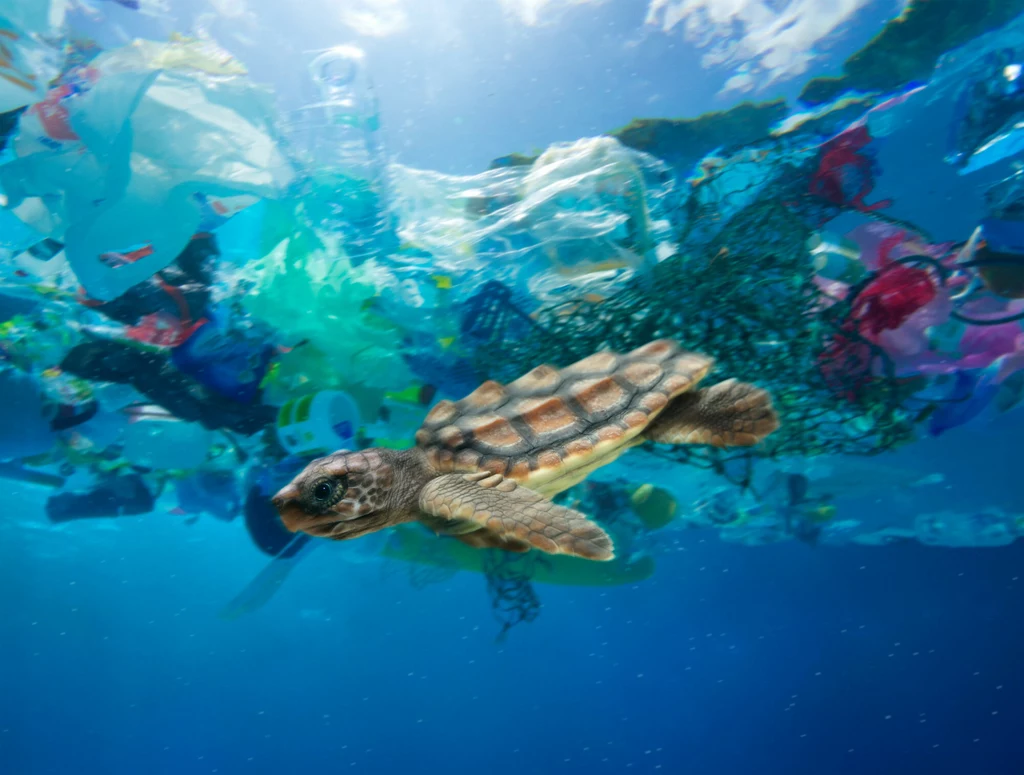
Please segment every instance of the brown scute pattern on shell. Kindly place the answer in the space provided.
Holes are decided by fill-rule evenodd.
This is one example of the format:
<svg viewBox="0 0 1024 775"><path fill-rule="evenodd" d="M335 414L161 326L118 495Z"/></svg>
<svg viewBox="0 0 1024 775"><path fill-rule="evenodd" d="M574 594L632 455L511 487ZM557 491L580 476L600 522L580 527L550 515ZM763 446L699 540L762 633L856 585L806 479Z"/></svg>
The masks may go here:
<svg viewBox="0 0 1024 775"><path fill-rule="evenodd" d="M565 453L567 456L582 455L587 455L593 452L595 445L593 440L588 436L584 436L567 442L565 446Z"/></svg>
<svg viewBox="0 0 1024 775"><path fill-rule="evenodd" d="M488 470L544 491L558 487L544 487L545 482L557 484L575 471L600 461L610 461L626 449L676 396L693 388L714 364L710 357L683 351L673 341L658 340L626 354L598 352L562 370L543 364L505 386L489 380L461 401L437 404L416 436L417 444L426 451L430 463L443 473Z"/></svg>
<svg viewBox="0 0 1024 775"><path fill-rule="evenodd" d="M587 416L597 419L605 419L626 406L632 395L611 377L606 376L598 378L585 379L572 384L571 398L575 399Z"/></svg>
<svg viewBox="0 0 1024 775"><path fill-rule="evenodd" d="M664 371L658 363L651 361L635 361L626 364L621 371L622 376L638 388L644 390L651 388L662 378Z"/></svg>
<svg viewBox="0 0 1024 775"><path fill-rule="evenodd" d="M640 410L638 411L632 411L625 415L623 422L629 430L636 430L641 429L647 425L649 421L649 414L644 411Z"/></svg>
<svg viewBox="0 0 1024 775"><path fill-rule="evenodd" d="M483 383L474 391L460 402L464 406L480 411L491 411L499 407L508 400L509 395L504 386L492 379Z"/></svg>
<svg viewBox="0 0 1024 775"><path fill-rule="evenodd" d="M482 457L480 453L474 450L465 449L456 454L454 462L456 467L460 468L471 469L478 468Z"/></svg>
<svg viewBox="0 0 1024 775"><path fill-rule="evenodd" d="M424 421L424 428L434 428L442 426L448 423L459 415L459 410L454 402L447 400L441 400L430 411Z"/></svg>
<svg viewBox="0 0 1024 775"><path fill-rule="evenodd" d="M562 380L561 373L555 367L548 365L540 365L507 386L510 393L522 396L548 395L554 392L560 385Z"/></svg>
<svg viewBox="0 0 1024 775"><path fill-rule="evenodd" d="M531 409L524 412L519 416L526 427L536 441L549 444L576 435L580 422L580 418L572 412L571 408L558 395L542 399L535 399L540 402Z"/></svg>
<svg viewBox="0 0 1024 775"><path fill-rule="evenodd" d="M484 459L477 465L480 469L491 472L493 474L505 474L508 468L508 458L489 457Z"/></svg>
<svg viewBox="0 0 1024 775"><path fill-rule="evenodd" d="M463 436L475 438L480 444L490 449L502 449L524 451L528 448L526 440L515 430L507 419L496 414L489 414L478 417L467 417L460 420L457 426L448 426L438 431L438 438L443 445L451 447L463 446L462 441ZM455 428L455 433L450 435L459 441L450 442L445 434L451 428Z"/></svg>
<svg viewBox="0 0 1024 775"><path fill-rule="evenodd" d="M518 482L527 481L531 473L531 460L525 459L519 459L512 463L508 468L505 475L511 479Z"/></svg>
<svg viewBox="0 0 1024 775"><path fill-rule="evenodd" d="M563 370L563 377L584 375L588 376L595 376L606 375L614 372L619 362L619 355L609 352L599 352L587 357Z"/></svg>
<svg viewBox="0 0 1024 775"><path fill-rule="evenodd" d="M657 362L661 362L676 354L679 350L678 346L670 340L656 340L638 348L630 353L630 357L643 360L651 360Z"/></svg>
<svg viewBox="0 0 1024 775"><path fill-rule="evenodd" d="M639 406L649 413L654 413L658 412L668 404L669 399L664 393L653 392L645 395L640 399Z"/></svg>
<svg viewBox="0 0 1024 775"><path fill-rule="evenodd" d="M556 468L560 466L562 462L562 457L556 450L546 450L537 454L530 459L531 470L543 470Z"/></svg>
<svg viewBox="0 0 1024 775"><path fill-rule="evenodd" d="M442 428L438 435L439 440L446 446L451 447L461 446L463 440L463 436L461 432L457 427L449 425Z"/></svg>

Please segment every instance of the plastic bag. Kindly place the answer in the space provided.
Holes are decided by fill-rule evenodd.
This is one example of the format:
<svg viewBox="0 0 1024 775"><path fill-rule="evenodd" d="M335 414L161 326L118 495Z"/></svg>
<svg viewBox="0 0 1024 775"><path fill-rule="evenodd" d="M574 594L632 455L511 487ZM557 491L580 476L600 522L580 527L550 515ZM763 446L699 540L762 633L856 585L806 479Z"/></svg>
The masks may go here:
<svg viewBox="0 0 1024 775"><path fill-rule="evenodd" d="M279 397L358 384L391 389L405 386L412 378L400 355L402 335L394 325L371 311L377 289L366 269L352 267L339 247L337 238L326 237L322 244L312 233L306 232L285 239L261 260L245 266L243 281L247 287L241 304L253 318L274 329L288 351L281 355L273 372L267 400L272 403Z"/></svg>
<svg viewBox="0 0 1024 775"><path fill-rule="evenodd" d="M942 512L918 515L914 523L914 528L918 541L929 546L964 547L988 547L1009 545L1015 541L1019 534L1018 519L995 508L975 513Z"/></svg>
<svg viewBox="0 0 1024 775"><path fill-rule="evenodd" d="M62 24L67 5L67 0L1 0L0 5L0 113L18 109L41 99L45 93L47 83L56 73L56 52L43 44L35 36L53 32Z"/></svg>
<svg viewBox="0 0 1024 775"><path fill-rule="evenodd" d="M498 280L516 286L545 301L588 291L610 293L638 270L669 255L673 249L668 240L671 229L662 204L674 185L667 166L650 156L624 147L614 138L601 137L554 145L534 160L520 159L477 176L449 176L397 166L393 169L395 207L400 217L402 240L432 254L435 267L454 275L482 269L475 277ZM471 281L457 283L463 290L476 290Z"/></svg>
<svg viewBox="0 0 1024 775"><path fill-rule="evenodd" d="M243 78L244 69L230 56L206 42L178 39L165 43L139 41L102 55L78 70L23 116L19 132L12 145L16 159L0 169L0 182L17 214L26 202L37 201L29 223L43 234L64 241L69 264L90 297L108 302L173 262L208 214L209 198L245 195L275 198L290 182L292 171L279 150L270 124L272 113L268 95ZM136 262L111 266L101 257L140 246L149 245L153 253Z"/></svg>

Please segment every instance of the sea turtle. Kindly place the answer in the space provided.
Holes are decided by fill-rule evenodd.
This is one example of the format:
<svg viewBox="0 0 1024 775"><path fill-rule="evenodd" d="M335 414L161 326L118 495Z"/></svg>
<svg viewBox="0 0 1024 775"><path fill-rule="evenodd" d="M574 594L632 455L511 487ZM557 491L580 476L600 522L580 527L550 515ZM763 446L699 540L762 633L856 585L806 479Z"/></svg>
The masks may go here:
<svg viewBox="0 0 1024 775"><path fill-rule="evenodd" d="M682 350L670 340L657 340L624 355L602 351L562 370L543 364L506 386L489 380L459 402L441 401L432 408L416 435L417 446L403 451L375 448L354 452L344 450L312 462L272 499L288 529L339 540L354 538L403 522L420 521L438 533L451 535L474 547L493 547L522 552L532 548L597 560L614 558L612 540L598 525L579 512L553 503L550 498L585 479L594 469L609 464L633 446L645 442L742 446L754 445L779 426L768 392L732 379L700 390L692 390L714 364L710 357Z"/></svg>

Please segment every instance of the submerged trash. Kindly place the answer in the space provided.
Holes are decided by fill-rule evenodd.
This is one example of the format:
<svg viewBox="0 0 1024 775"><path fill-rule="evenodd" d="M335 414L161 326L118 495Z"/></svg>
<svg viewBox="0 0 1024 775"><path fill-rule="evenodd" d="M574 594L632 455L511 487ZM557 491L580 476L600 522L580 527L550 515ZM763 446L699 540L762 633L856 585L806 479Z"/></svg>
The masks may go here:
<svg viewBox="0 0 1024 775"><path fill-rule="evenodd" d="M356 267L372 258L386 260L400 248L392 208L388 163L383 141L379 106L364 52L354 45L341 45L318 53L307 66L313 91L312 102L287 116L285 131L300 172L294 193L302 197L303 211L312 226L340 234L348 260Z"/></svg>
<svg viewBox="0 0 1024 775"><path fill-rule="evenodd" d="M62 24L66 10L65 0L7 0L0 9L0 109L0 113L7 113L38 101L44 96L47 82L55 75L58 61L55 53L41 42L41 37L56 32Z"/></svg>
<svg viewBox="0 0 1024 775"><path fill-rule="evenodd" d="M197 195L222 196L244 193L273 197L282 194L293 174L274 140L267 95L246 81L242 66L208 42L179 39L164 43L141 41L100 55L73 73L21 117L19 128L10 145L15 158L0 167L0 182L12 211L42 235L64 242L66 256L77 278L91 297L108 302L171 263L199 228L203 213ZM147 253L125 261L124 255L142 246Z"/></svg>
<svg viewBox="0 0 1024 775"><path fill-rule="evenodd" d="M1013 543L1020 535L1019 518L1003 513L996 508L974 513L944 512L919 515L914 524L915 537L922 543L932 546L961 547L981 547L1004 546Z"/></svg>
<svg viewBox="0 0 1024 775"><path fill-rule="evenodd" d="M289 453L301 457L310 457L328 454L338 449L350 447L354 444L356 432L361 426L358 407L348 395L340 391L323 391L286 402L280 409L276 427L278 440Z"/></svg>
<svg viewBox="0 0 1024 775"><path fill-rule="evenodd" d="M612 138L598 137L553 146L528 164L500 165L473 177L453 177L399 167L395 171L395 207L400 219L403 242L428 252L434 267L461 276L471 271L485 271L490 278L514 287L521 296L547 303L588 293L608 294L671 253L670 226L664 203L674 187L666 166L652 157L624 147Z"/></svg>
<svg viewBox="0 0 1024 775"><path fill-rule="evenodd" d="M1007 47L982 58L964 84L957 99L946 161L958 167L960 174L972 173L1018 153L1024 148L1024 53Z"/></svg>

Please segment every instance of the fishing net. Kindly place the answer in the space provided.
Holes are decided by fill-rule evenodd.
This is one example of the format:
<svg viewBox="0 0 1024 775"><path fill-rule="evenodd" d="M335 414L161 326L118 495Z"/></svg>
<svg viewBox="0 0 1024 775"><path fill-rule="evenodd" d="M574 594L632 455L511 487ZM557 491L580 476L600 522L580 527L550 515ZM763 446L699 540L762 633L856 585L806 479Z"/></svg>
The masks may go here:
<svg viewBox="0 0 1024 775"><path fill-rule="evenodd" d="M912 438L914 411L905 401L913 389L895 376L885 352L850 329L847 321L859 290L854 288L845 301L826 298L814 281L805 246L815 224L781 200L775 186L761 184L761 194L737 210L730 206L732 187L717 198L703 190L691 197L690 213L703 212L702 218L723 217L713 238L696 238L697 228L684 229L680 252L603 301L576 300L546 307L532 317L529 330L509 338L495 325L488 341L473 352L477 370L503 380L513 379L542 362L564 366L603 348L624 352L661 337L679 340L685 347L714 355L721 374L755 382L771 391L782 418L782 428L754 453L759 456L878 453ZM735 454L684 446L650 449L662 457L722 469ZM503 319L499 312L491 309L491 320Z"/></svg>
<svg viewBox="0 0 1024 775"><path fill-rule="evenodd" d="M500 643L511 628L521 623L534 621L540 613L541 604L531 582L537 563L542 561L535 552L523 553L513 553L497 550L484 550L483 566L487 582L487 588L495 617L502 626L497 639Z"/></svg>

